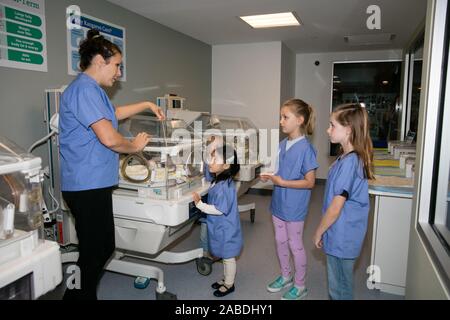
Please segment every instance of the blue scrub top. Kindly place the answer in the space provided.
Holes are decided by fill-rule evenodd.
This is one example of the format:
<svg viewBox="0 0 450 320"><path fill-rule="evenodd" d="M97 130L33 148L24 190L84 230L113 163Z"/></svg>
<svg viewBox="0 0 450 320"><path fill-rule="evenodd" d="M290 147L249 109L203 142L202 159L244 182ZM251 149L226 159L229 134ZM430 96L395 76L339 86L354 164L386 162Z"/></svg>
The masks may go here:
<svg viewBox="0 0 450 320"><path fill-rule="evenodd" d="M119 155L102 144L91 127L92 124L102 119L110 120L115 129L119 128L114 108L105 92L94 79L84 73L80 73L62 94L59 115L59 135L62 191L77 191L110 187L118 184L119 160Z"/></svg>
<svg viewBox="0 0 450 320"><path fill-rule="evenodd" d="M280 143L279 152L279 167L276 174L285 180L303 180L306 174L310 171L319 168L316 158L316 152L308 139L304 138L296 142L286 151L287 138ZM284 221L304 221L306 217L308 210L311 193L311 189L301 189L281 187L274 185L271 204L270 208L273 215Z"/></svg>
<svg viewBox="0 0 450 320"><path fill-rule="evenodd" d="M323 238L324 249L325 253L339 258L348 259L354 259L359 256L367 229L369 206L368 181L364 176L363 165L358 156L354 151L342 157L339 157L332 165L329 171L326 185L324 202L322 210L322 214L324 214L335 196L341 195L347 193L348 197L338 218L332 226L324 233Z"/></svg>
<svg viewBox="0 0 450 320"><path fill-rule="evenodd" d="M237 195L234 182L230 179L219 181L210 188L208 194L207 204L214 205L216 209L223 213L222 215L207 215L207 223L209 246L211 253L216 257L226 259L238 256L240 254L243 244L237 200Z"/></svg>

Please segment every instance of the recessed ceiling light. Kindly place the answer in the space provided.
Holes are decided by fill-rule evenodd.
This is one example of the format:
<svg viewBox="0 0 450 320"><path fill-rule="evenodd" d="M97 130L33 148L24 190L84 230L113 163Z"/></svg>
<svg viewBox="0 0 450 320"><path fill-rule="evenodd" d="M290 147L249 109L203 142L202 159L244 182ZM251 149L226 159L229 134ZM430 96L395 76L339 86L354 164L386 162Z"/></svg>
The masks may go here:
<svg viewBox="0 0 450 320"><path fill-rule="evenodd" d="M350 45L374 45L387 44L391 44L394 38L395 38L395 34L387 33L378 33L376 34L372 34L352 35L346 36L344 37L344 41L348 43Z"/></svg>
<svg viewBox="0 0 450 320"><path fill-rule="evenodd" d="M301 25L300 19L295 16L293 12L284 12L286 13L265 14L261 15L241 16L239 17L247 23L253 28L267 28L276 27L293 26L297 26Z"/></svg>

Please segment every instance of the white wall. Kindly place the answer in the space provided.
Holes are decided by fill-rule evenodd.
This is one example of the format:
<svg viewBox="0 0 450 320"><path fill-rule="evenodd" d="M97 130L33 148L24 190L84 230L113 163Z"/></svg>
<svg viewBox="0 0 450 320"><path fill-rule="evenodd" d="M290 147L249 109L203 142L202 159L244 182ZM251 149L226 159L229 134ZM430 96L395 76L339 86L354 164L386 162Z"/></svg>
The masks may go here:
<svg viewBox="0 0 450 320"><path fill-rule="evenodd" d="M295 88L296 66L296 57L295 53L284 44L282 45L281 66L281 75L280 98L280 107L286 100L294 98L295 94ZM287 136L279 130L280 137L280 141Z"/></svg>
<svg viewBox="0 0 450 320"><path fill-rule="evenodd" d="M281 42L271 42L265 43L218 45L212 47L212 112L217 114L248 117L259 129L278 128L278 112L280 100L281 62Z"/></svg>
<svg viewBox="0 0 450 320"><path fill-rule="evenodd" d="M258 129L275 129L278 134L279 124L279 113L281 94L281 68L282 42L269 42L265 43L218 45L212 47L212 113L223 115L248 117ZM272 147L278 149L278 139Z"/></svg>
<svg viewBox="0 0 450 320"><path fill-rule="evenodd" d="M295 93L295 88L296 66L296 54L285 45L283 43L282 47L281 66L281 77L280 100L280 106L285 101L294 97Z"/></svg>
<svg viewBox="0 0 450 320"><path fill-rule="evenodd" d="M317 178L326 180L328 169L334 158L328 156L329 152L329 141L326 132L329 122L329 116L331 108L331 90L333 66L333 62L346 61L390 60L402 60L402 50L392 50L390 51L369 51L347 52L314 53L310 54L297 54L296 67L296 76L295 93L296 97L301 99L310 104L315 108L316 114L316 127L315 132L312 138L312 142L317 150L318 161L320 166L317 172ZM320 61L319 67L314 64L314 61Z"/></svg>

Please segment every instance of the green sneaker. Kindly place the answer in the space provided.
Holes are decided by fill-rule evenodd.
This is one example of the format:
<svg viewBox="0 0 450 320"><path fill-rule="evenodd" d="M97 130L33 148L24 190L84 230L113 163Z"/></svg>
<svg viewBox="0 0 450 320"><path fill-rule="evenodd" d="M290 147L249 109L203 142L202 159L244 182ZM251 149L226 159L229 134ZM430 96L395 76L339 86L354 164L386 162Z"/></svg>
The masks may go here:
<svg viewBox="0 0 450 320"><path fill-rule="evenodd" d="M300 289L295 286L294 286L289 290L282 296L281 300L300 300L307 296L307 290L304 286L302 289Z"/></svg>
<svg viewBox="0 0 450 320"><path fill-rule="evenodd" d="M280 274L280 276L276 278L273 282L268 285L267 288L268 291L273 293L281 291L284 288L289 286L293 284L293 279L291 276L290 278L286 280Z"/></svg>

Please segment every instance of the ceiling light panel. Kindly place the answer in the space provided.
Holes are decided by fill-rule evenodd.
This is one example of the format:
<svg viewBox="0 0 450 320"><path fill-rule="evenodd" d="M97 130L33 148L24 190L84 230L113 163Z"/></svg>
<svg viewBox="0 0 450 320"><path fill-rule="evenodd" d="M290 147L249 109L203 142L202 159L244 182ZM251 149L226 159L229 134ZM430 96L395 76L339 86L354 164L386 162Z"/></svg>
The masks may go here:
<svg viewBox="0 0 450 320"><path fill-rule="evenodd" d="M253 28L267 28L278 27L293 26L297 26L301 25L300 20L295 16L293 12L287 12L281 13L258 15L246 16L240 16L240 18L250 25Z"/></svg>

